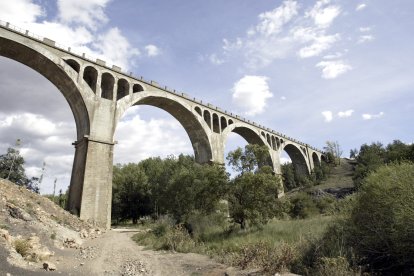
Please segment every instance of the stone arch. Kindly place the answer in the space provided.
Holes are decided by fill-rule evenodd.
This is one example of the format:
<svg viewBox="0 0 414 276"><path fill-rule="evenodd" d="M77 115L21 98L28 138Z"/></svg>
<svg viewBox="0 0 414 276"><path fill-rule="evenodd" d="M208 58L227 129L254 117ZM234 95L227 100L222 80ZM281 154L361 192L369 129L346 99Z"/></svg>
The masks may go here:
<svg viewBox="0 0 414 276"><path fill-rule="evenodd" d="M72 59L66 59L65 62L73 69L78 73L80 72L80 65L76 60Z"/></svg>
<svg viewBox="0 0 414 276"><path fill-rule="evenodd" d="M289 143L290 144L285 145L283 149L289 156L296 171L300 174L304 175L308 175L310 174L308 166L306 159L301 150L301 149L294 145Z"/></svg>
<svg viewBox="0 0 414 276"><path fill-rule="evenodd" d="M249 144L255 144L263 146L267 146L269 150L269 154L267 162L269 166L271 166L274 170L274 163L272 159L271 148L267 144L266 137L262 135L262 136L257 132L250 128L246 125L241 123L236 123L232 124L229 124L227 128L223 131L223 140L224 144L226 143L228 135L232 132L233 132L239 135Z"/></svg>
<svg viewBox="0 0 414 276"><path fill-rule="evenodd" d="M321 166L321 163L319 158L316 152L313 152L312 154L312 158L314 166L314 167Z"/></svg>
<svg viewBox="0 0 414 276"><path fill-rule="evenodd" d="M53 56L53 54L47 51L43 53L37 50L31 48L16 41L2 37L0 37L0 55L25 65L39 73L55 85L65 98L69 105L75 120L77 137L78 140L82 139L85 135L89 135L90 129L90 124L88 112L81 90L77 85L76 81L77 77L73 72L73 68L61 59L57 57Z"/></svg>
<svg viewBox="0 0 414 276"><path fill-rule="evenodd" d="M209 111L208 110L204 110L203 115L205 121L211 130L212 125L211 127L211 116Z"/></svg>
<svg viewBox="0 0 414 276"><path fill-rule="evenodd" d="M201 163L208 163L212 161L213 157L209 138L206 131L207 125L202 122L200 122L190 108L179 102L169 97L166 97L162 95L152 95L147 93L141 97L134 99L131 105L150 105L161 109L167 112L175 118L184 128L191 142L194 152L196 162Z"/></svg>
<svg viewBox="0 0 414 276"><path fill-rule="evenodd" d="M129 82L126 80L122 78L118 80L117 91L117 100L118 100L128 95L129 93Z"/></svg>
<svg viewBox="0 0 414 276"><path fill-rule="evenodd" d="M83 73L83 79L88 85L95 94L96 92L96 87L98 75L98 72L94 67L90 66L86 66Z"/></svg>
<svg viewBox="0 0 414 276"><path fill-rule="evenodd" d="M213 126L213 132L218 133L220 133L220 123L218 115L215 113L213 113L213 122L212 120Z"/></svg>
<svg viewBox="0 0 414 276"><path fill-rule="evenodd" d="M134 84L133 85L133 91L131 92L135 93L144 91L144 87L143 89L142 85L136 83Z"/></svg>

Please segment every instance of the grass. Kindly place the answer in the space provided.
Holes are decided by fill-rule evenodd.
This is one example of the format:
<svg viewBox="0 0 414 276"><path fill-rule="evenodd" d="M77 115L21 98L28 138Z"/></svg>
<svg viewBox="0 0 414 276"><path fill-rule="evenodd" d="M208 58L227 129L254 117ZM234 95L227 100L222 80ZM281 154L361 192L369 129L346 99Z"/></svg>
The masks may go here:
<svg viewBox="0 0 414 276"><path fill-rule="evenodd" d="M214 256L218 252L238 252L244 247L252 244L263 243L267 244L271 246L276 246L282 243L295 244L308 237L316 237L321 235L329 224L334 219L330 216L317 216L308 219L296 220L273 220L267 224L260 228L254 228L247 230L243 230L237 229L232 231L216 228L215 231L209 231L209 229L205 229L208 233L195 243L191 250L185 250L190 252L202 253ZM133 239L140 244L156 249L165 249L163 237L169 234L157 235L151 231L134 235ZM155 229L153 226L149 228Z"/></svg>

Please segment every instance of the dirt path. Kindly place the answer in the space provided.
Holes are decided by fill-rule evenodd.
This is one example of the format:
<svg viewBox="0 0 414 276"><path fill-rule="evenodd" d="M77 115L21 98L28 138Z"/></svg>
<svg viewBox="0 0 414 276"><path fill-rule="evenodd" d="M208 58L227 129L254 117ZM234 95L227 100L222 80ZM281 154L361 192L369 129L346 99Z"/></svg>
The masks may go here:
<svg viewBox="0 0 414 276"><path fill-rule="evenodd" d="M186 254L147 250L133 242L131 238L135 231L124 229L116 229L107 232L100 237L83 243L83 250L73 250L72 253L62 257L58 264L58 271L63 274L74 275L152 275L157 276L172 275L176 276L183 275L247 275L215 262L205 256L191 253Z"/></svg>

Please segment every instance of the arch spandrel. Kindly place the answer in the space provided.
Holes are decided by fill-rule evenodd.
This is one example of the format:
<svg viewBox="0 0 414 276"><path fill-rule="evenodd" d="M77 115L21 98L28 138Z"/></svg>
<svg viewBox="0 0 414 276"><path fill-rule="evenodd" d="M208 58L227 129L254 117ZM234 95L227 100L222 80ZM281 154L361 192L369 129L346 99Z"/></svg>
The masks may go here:
<svg viewBox="0 0 414 276"><path fill-rule="evenodd" d="M55 85L65 98L71 109L75 120L78 140L89 134L90 130L90 122L88 109L85 103L86 98L82 90L76 82L77 78L77 74L75 70L62 59L56 56L44 48L36 47L30 47L16 40L4 37L0 37L0 55L13 60L25 65L39 73Z"/></svg>
<svg viewBox="0 0 414 276"><path fill-rule="evenodd" d="M182 125L190 139L193 148L196 161L200 163L207 163L213 161L213 156L210 138L209 135L209 128L202 118L195 114L190 106L184 100L180 100L171 95L164 92L156 91L153 92L149 91L144 91L133 95L132 99L128 101L127 97L120 99L117 103L117 109L116 122L118 122L128 108L134 105L150 105L161 109L167 112L175 118Z"/></svg>

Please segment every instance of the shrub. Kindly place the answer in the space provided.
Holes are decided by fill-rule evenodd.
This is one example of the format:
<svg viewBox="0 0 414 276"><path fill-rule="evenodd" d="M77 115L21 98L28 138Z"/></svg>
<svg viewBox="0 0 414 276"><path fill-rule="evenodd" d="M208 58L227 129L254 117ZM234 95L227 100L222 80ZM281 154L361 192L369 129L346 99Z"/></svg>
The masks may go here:
<svg viewBox="0 0 414 276"><path fill-rule="evenodd" d="M298 193L297 195L293 197L290 201L292 205L290 213L292 217L297 218L307 218L311 216L319 213L318 209L316 205L311 196L306 193Z"/></svg>
<svg viewBox="0 0 414 276"><path fill-rule="evenodd" d="M25 239L16 239L14 242L14 246L17 253L18 253L23 257L25 257L29 255L29 252L31 248L29 241Z"/></svg>
<svg viewBox="0 0 414 276"><path fill-rule="evenodd" d="M391 272L397 274L410 274L414 273L414 244L413 240L414 234L414 164L408 163L394 164L381 167L375 172L369 175L364 181L354 209L353 209L350 220L351 227L350 243L356 250L357 255L361 258L361 264L365 265L369 265L371 269L387 273Z"/></svg>

